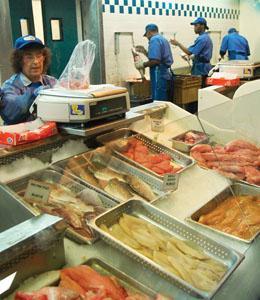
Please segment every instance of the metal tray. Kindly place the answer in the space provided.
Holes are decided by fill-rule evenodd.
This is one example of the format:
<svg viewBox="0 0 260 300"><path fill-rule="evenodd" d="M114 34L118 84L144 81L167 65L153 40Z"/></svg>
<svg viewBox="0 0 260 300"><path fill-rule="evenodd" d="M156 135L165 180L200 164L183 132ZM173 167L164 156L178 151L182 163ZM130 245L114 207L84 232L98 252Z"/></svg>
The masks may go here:
<svg viewBox="0 0 260 300"><path fill-rule="evenodd" d="M205 298L211 298L241 262L243 260L244 256L239 253L224 246L205 236L179 221L156 208L143 201L137 200L131 200L116 207L94 219L90 222L90 226L94 228L100 235L103 240L132 258L150 268L164 278L169 280L178 287L191 295L198 296ZM99 228L103 223L109 227L117 222L124 213L129 214L145 220L150 223L178 238L186 240L200 247L211 257L223 263L227 266L228 270L215 289L211 292L205 292L194 287L165 269L159 265L113 237Z"/></svg>
<svg viewBox="0 0 260 300"><path fill-rule="evenodd" d="M41 214L40 210L35 208L23 199L22 196L28 184L29 180L33 179L36 180L40 180L44 182L59 183L59 184L68 188L76 194L87 191L90 187L87 188L68 177L57 172L58 171L52 170L47 168L43 170L35 172L31 174L17 179L13 181L8 182L7 186L17 194L17 200L26 206L35 216ZM87 243L91 244L96 240L96 236L91 239L84 237L75 231L71 228L66 229L66 235L70 238L79 243ZM116 205L116 203L106 196L97 194L104 208L110 208Z"/></svg>
<svg viewBox="0 0 260 300"><path fill-rule="evenodd" d="M209 141L209 137L207 136L203 139L202 139L196 143L192 144L188 144L179 140L178 139L178 138L182 138L185 134L189 132L198 133L203 133L204 135L204 132L202 132L194 130L189 130L185 132L170 139L170 140L172 143L172 147L175 149L180 150L178 151L189 153L192 147L193 147L198 144L204 143L208 143Z"/></svg>
<svg viewBox="0 0 260 300"><path fill-rule="evenodd" d="M157 294L156 292L137 281L133 278L129 276L125 273L118 269L103 261L102 259L98 258L89 258L91 259L87 260L84 264L89 266L96 271L102 275L110 275L115 276L118 280L124 287L128 288L132 291L138 292L148 296L151 297L155 298Z"/></svg>
<svg viewBox="0 0 260 300"><path fill-rule="evenodd" d="M228 197L233 195L232 194L232 190L236 196L243 195L260 195L260 189L246 185L245 185L237 183L232 185L231 186L231 187L226 188L222 191L216 196L203 206L200 208L189 217L186 218L187 221L193 224L196 224L196 226L201 226L211 231L216 232L222 235L247 243L251 243L259 234L259 232L257 233L249 239L244 239L231 234L226 233L222 231L200 223L198 221L201 215L206 214L213 210L215 208Z"/></svg>
<svg viewBox="0 0 260 300"><path fill-rule="evenodd" d="M94 151L90 151L72 158L66 159L57 163L53 164L51 167L58 171L63 173L71 177L75 180L88 187L90 187L98 192L107 196L111 198L112 196L102 189L92 185L88 182L82 178L76 175L73 171L73 166L71 169L68 164L70 160L74 158L78 160L77 162L79 166L83 168L88 165L87 160L92 161L99 163L120 173L124 173L133 175L138 177L149 185L157 196L155 200L154 200L149 203L153 203L158 200L167 195L169 191L163 191L164 187L163 181L156 177L152 175L147 173L140 169L126 162L121 160L114 156L104 156L100 153L95 150ZM175 182L175 187L171 191L176 190L178 185L178 179ZM113 197L113 200L117 202L117 203L121 203L122 201Z"/></svg>
<svg viewBox="0 0 260 300"><path fill-rule="evenodd" d="M154 300L157 294L154 290L147 287L125 273L104 261L105 260L98 258L94 257L89 259L81 265L86 265L90 267L100 274L107 276L114 276L120 282L118 283L131 291L139 293L150 297ZM60 281L60 274L58 270L51 276L47 273L40 274L31 280L31 286L30 290L26 289L28 292L34 289L34 284L39 289L49 286L57 286ZM14 296L15 292L6 299L8 300L13 299L12 296ZM38 284L38 276L43 284ZM21 288L16 290L23 290L23 283ZM51 279L48 279L48 275L49 277Z"/></svg>
<svg viewBox="0 0 260 300"><path fill-rule="evenodd" d="M179 176L179 174L187 169L187 168L192 166L196 162L192 158L176 150L167 147L161 144L156 142L149 138L141 134L127 128L123 128L101 136L97 137L97 141L104 145L109 143L118 139L123 139L121 138L127 139L130 137L134 137L139 140L143 142L153 153L165 153L171 156L174 161L183 168L183 169L173 175ZM162 180L164 179L164 176L159 175L151 170L136 162L128 158L115 149L114 153L123 160L140 168Z"/></svg>

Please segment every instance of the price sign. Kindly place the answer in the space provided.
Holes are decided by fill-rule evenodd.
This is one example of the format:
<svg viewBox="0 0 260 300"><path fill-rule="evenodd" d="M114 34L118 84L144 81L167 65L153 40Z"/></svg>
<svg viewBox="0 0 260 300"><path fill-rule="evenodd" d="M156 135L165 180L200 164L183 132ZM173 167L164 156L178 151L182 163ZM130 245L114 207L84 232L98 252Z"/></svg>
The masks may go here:
<svg viewBox="0 0 260 300"><path fill-rule="evenodd" d="M175 190L177 187L179 177L178 174L166 174L164 175L163 184L163 189L164 191Z"/></svg>
<svg viewBox="0 0 260 300"><path fill-rule="evenodd" d="M164 120L162 119L151 119L151 130L157 132L163 132L164 130Z"/></svg>
<svg viewBox="0 0 260 300"><path fill-rule="evenodd" d="M49 198L50 193L50 189L49 185L35 180L30 180L27 187L25 194L25 199L29 199L31 200L47 202Z"/></svg>

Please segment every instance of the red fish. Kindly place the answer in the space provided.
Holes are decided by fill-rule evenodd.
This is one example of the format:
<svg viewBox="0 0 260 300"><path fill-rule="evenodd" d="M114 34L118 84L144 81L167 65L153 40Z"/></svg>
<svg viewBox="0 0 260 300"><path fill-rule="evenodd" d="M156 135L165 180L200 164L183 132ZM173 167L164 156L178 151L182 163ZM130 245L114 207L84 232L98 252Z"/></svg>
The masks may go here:
<svg viewBox="0 0 260 300"><path fill-rule="evenodd" d="M89 267L82 265L80 266L61 270L61 274L68 276L71 280L76 281L77 284L86 291L98 291L103 289L106 293L106 296L112 297L112 299L117 300L123 300L127 297L127 293L124 288L120 286L115 284L113 280L106 276L101 275Z"/></svg>
<svg viewBox="0 0 260 300"><path fill-rule="evenodd" d="M58 299L61 300L80 300L80 295L76 292L70 289L59 287L45 287L47 288L43 288L38 291L34 292L17 292L15 296L15 300L54 300Z"/></svg>

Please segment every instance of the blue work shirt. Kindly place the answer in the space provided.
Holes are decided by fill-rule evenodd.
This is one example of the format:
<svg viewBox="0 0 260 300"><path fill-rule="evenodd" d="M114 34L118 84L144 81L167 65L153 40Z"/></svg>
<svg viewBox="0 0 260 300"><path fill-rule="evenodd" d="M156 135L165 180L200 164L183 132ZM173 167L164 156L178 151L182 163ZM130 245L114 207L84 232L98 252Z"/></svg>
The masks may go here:
<svg viewBox="0 0 260 300"><path fill-rule="evenodd" d="M191 45L188 49L190 53L194 55L192 70L191 71L192 75L199 75L204 76L208 75L208 74L212 67L210 63L211 57L212 59L213 45L212 40L207 32L202 32L195 41L193 45Z"/></svg>
<svg viewBox="0 0 260 300"><path fill-rule="evenodd" d="M170 45L168 41L160 34L155 34L157 35L152 36L149 41L148 54L148 60L156 60L160 61L160 64L150 67L150 75L152 90L152 100L169 100L168 89L168 81L172 80L172 75L170 69L173 62L173 58Z"/></svg>
<svg viewBox="0 0 260 300"><path fill-rule="evenodd" d="M250 56L250 52L249 45L247 39L242 36L237 32L234 32L227 35L223 38L220 50L220 54L223 55L228 51L229 60L248 60L248 56Z"/></svg>
<svg viewBox="0 0 260 300"><path fill-rule="evenodd" d="M49 85L47 86L53 87L56 83L56 79L53 77L44 74L39 82L33 83L22 73L12 75L8 80L4 82L2 89L3 94L0 107L0 115L4 121L4 125L10 125L28 121L32 120L33 118L32 114L30 114L29 110L36 97L35 93L34 93L37 88L42 85L44 86Z"/></svg>

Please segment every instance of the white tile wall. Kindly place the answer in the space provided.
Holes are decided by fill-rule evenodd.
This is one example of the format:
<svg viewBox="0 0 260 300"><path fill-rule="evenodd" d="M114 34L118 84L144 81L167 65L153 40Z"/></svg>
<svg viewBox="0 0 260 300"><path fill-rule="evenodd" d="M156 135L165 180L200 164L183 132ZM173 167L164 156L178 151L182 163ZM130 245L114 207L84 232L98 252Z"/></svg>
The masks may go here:
<svg viewBox="0 0 260 300"><path fill-rule="evenodd" d="M195 11L198 17L201 11L203 17L207 13L207 19L210 30L222 32L220 34L216 33L214 40L216 53L218 53L220 40L220 35L225 35L229 27L238 27L239 23L238 17L239 11L239 0L221 0L217 1L213 0L204 1L200 0L184 0L180 1L164 0L150 0L152 7L156 8L156 1L160 5L156 10L156 14L152 16L152 8L148 8L148 15L145 15L145 9L142 7L139 14L135 13L142 2L148 7L149 0L107 0L103 0L103 14L105 53L106 71L107 82L120 84L130 77L139 77L138 72L135 70L131 53L132 41L130 36L120 36L120 54L114 55L114 32L133 32L135 45L141 44L147 47L148 43L146 38L143 35L145 26L149 23L155 23L159 26L159 30L164 33L168 39L176 32L176 38L189 47L196 37L190 24L195 18ZM173 70L187 65L180 57L180 50L176 48L172 48L174 56ZM168 16L165 9L162 9L164 4L168 8L170 4L174 7L178 4L177 16ZM120 6L124 6L124 1L126 1L131 8L135 1L137 6L132 8L132 14L128 14L128 8L124 8L124 13L120 13ZM110 14L110 5L115 6L115 12ZM213 11L210 18L209 14L212 10L216 13L214 18ZM161 7L163 15L158 15ZM192 10L192 5L194 5L194 10ZM178 16L179 11L182 16ZM187 16L184 16L186 10ZM204 6L204 13L202 10Z"/></svg>

